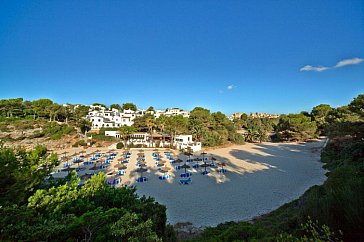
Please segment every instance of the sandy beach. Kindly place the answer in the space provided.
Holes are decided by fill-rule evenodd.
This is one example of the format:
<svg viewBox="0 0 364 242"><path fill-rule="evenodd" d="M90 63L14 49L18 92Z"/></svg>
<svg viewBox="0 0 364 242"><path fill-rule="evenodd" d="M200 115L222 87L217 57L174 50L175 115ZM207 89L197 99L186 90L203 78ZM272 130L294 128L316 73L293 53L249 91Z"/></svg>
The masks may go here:
<svg viewBox="0 0 364 242"><path fill-rule="evenodd" d="M116 186L124 185L136 185L138 195L152 196L160 203L166 205L168 222L172 224L184 221L192 222L194 226L213 226L226 221L235 221L246 220L270 212L285 203L297 198L313 185L322 184L326 179L324 170L320 161L320 149L326 141L322 140L318 142L300 143L270 143L238 145L214 150L207 151L208 163L211 163L211 157L216 158L217 167L206 167L209 172L206 176L200 173L206 169L201 167L196 169L192 168L196 161L187 164L192 166L186 170L192 174L190 185L180 185L180 175L185 169L175 170L175 166L185 164L170 164L164 153L164 149L159 149L161 159L166 161L165 166L170 168L170 179L162 180L158 178L162 173L157 170L158 168L152 155L153 149L144 149L145 159L147 171L143 174L148 180L142 183L137 183L136 179L142 174L137 171L136 163L138 155L140 149L132 149L125 175L120 176L122 182ZM116 150L117 155L111 163L102 171L109 174L115 170L114 166L122 156L122 150ZM174 157L184 161L189 157L174 151ZM108 149L104 148L87 149L86 154L98 149L106 155ZM222 167L221 163L225 164L226 173L219 173L218 169ZM82 149L67 149L69 155ZM53 174L55 177L65 175L65 171ZM93 165L89 165L80 175L87 172ZM201 157L199 152L190 158ZM59 155L65 151L58 151ZM76 163L71 167L77 167ZM204 164L200 160L199 164Z"/></svg>

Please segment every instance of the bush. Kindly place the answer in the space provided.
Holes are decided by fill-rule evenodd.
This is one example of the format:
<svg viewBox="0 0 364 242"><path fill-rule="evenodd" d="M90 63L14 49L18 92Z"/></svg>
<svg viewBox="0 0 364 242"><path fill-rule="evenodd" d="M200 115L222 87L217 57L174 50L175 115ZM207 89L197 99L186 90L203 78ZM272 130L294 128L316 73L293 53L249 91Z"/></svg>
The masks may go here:
<svg viewBox="0 0 364 242"><path fill-rule="evenodd" d="M71 146L73 147L86 146L87 144L87 142L83 140L80 140L78 141Z"/></svg>
<svg viewBox="0 0 364 242"><path fill-rule="evenodd" d="M98 140L101 141L113 141L117 140L115 138L111 136L107 136L100 134L92 134L92 139Z"/></svg>
<svg viewBox="0 0 364 242"><path fill-rule="evenodd" d="M118 144L117 142L116 148L118 149L122 149L124 146L124 144L120 142Z"/></svg>
<svg viewBox="0 0 364 242"><path fill-rule="evenodd" d="M245 139L243 135L233 132L229 132L229 140L232 142L236 144L241 144L239 145L245 144Z"/></svg>

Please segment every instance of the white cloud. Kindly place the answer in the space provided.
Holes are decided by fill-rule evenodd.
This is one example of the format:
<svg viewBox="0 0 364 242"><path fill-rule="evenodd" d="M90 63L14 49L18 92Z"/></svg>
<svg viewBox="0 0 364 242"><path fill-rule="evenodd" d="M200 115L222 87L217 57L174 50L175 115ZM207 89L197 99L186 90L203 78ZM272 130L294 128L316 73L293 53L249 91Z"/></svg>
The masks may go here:
<svg viewBox="0 0 364 242"><path fill-rule="evenodd" d="M335 68L344 67L342 66L351 65L355 65L360 63L364 61L364 59L358 58L353 58L351 59L345 59L338 62L335 66Z"/></svg>
<svg viewBox="0 0 364 242"><path fill-rule="evenodd" d="M339 61L336 65L332 67L318 66L314 67L316 66L307 65L301 68L300 67L300 71L313 71L320 72L335 68L340 68L349 65L355 65L360 63L364 61L364 59L358 58L354 58L350 59L346 59Z"/></svg>
<svg viewBox="0 0 364 242"><path fill-rule="evenodd" d="M305 66L301 68L300 67L300 71L315 71L319 72L324 71L330 69L329 67L319 66L315 67L310 65L307 65Z"/></svg>
<svg viewBox="0 0 364 242"><path fill-rule="evenodd" d="M236 87L234 85L230 85L228 86L227 87L228 90L231 90Z"/></svg>

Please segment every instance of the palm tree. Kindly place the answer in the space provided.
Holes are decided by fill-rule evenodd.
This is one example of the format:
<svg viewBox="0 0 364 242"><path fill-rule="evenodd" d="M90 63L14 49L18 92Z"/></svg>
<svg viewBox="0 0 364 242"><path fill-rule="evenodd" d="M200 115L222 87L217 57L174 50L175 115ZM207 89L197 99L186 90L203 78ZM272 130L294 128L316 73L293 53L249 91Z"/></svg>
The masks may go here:
<svg viewBox="0 0 364 242"><path fill-rule="evenodd" d="M256 136L259 141L259 143L263 143L261 142L263 141L267 138L267 134L265 130L263 129L258 129L256 132Z"/></svg>
<svg viewBox="0 0 364 242"><path fill-rule="evenodd" d="M130 134L136 131L137 130L134 127L130 126L123 125L125 126L120 127L119 131L122 136L124 140L124 147L127 148L127 142Z"/></svg>
<svg viewBox="0 0 364 242"><path fill-rule="evenodd" d="M255 138L257 137L257 131L256 131L252 129L247 129L246 133L245 134L245 140L248 142L255 142Z"/></svg>
<svg viewBox="0 0 364 242"><path fill-rule="evenodd" d="M152 136L153 128L155 125L155 121L153 117L148 117L145 121L147 127L150 134L150 141L152 147L153 145L153 140Z"/></svg>
<svg viewBox="0 0 364 242"><path fill-rule="evenodd" d="M165 137L164 133L166 125L166 121L165 119L160 117L160 119L159 117L156 121L156 123L159 129L162 133L163 139L163 148L164 146L165 141ZM164 117L163 115L162 117Z"/></svg>

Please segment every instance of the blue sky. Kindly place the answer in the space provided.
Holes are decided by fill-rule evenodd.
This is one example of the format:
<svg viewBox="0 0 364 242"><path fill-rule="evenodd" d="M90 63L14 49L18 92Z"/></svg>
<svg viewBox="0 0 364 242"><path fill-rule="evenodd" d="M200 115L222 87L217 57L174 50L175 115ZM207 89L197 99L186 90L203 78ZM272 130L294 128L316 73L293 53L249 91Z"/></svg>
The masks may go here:
<svg viewBox="0 0 364 242"><path fill-rule="evenodd" d="M229 114L236 111L282 113L309 111L314 106L324 102L334 106L347 104L357 95L364 92L364 4L362 0L308 1L229 1L197 0L173 1L13 1L0 1L0 98L23 97L27 99L50 98L59 103L79 103L88 104L99 102L107 104L133 102L143 109L151 105L157 108L178 107L189 109L199 106Z"/></svg>

